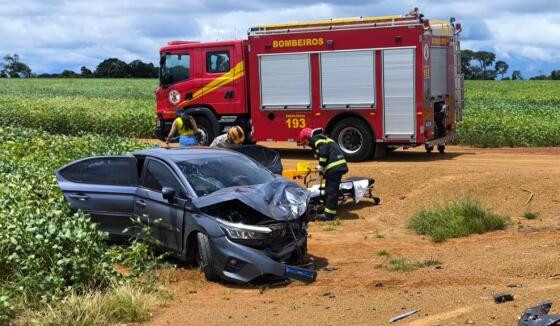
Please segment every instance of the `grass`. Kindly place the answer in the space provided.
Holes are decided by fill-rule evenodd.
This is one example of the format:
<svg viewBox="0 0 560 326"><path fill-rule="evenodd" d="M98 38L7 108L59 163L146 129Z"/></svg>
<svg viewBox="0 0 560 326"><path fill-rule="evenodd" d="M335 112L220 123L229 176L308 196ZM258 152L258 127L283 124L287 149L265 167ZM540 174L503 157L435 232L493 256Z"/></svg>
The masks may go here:
<svg viewBox="0 0 560 326"><path fill-rule="evenodd" d="M540 215L540 213L538 212L526 211L523 215L523 217L529 220L533 220L538 218Z"/></svg>
<svg viewBox="0 0 560 326"><path fill-rule="evenodd" d="M430 236L434 242L442 242L450 238L464 237L474 233L479 234L495 230L503 229L511 222L509 217L490 212L482 207L479 202L471 198L463 198L441 206L431 209L423 209L420 211L409 220L408 226L416 231L417 234Z"/></svg>
<svg viewBox="0 0 560 326"><path fill-rule="evenodd" d="M157 294L144 292L141 288L126 285L120 285L106 292L92 292L80 295L73 294L51 306L46 310L38 312L28 310L18 318L17 323L23 324L74 326L104 325L128 323L136 323L148 320L151 316L151 311L157 306Z"/></svg>
<svg viewBox="0 0 560 326"><path fill-rule="evenodd" d="M390 256L389 252L385 250L381 250L376 254L381 257L386 257Z"/></svg>
<svg viewBox="0 0 560 326"><path fill-rule="evenodd" d="M342 224L341 220L338 218L335 219L327 222L325 227L322 229L325 231L335 231L339 225L340 226Z"/></svg>
<svg viewBox="0 0 560 326"><path fill-rule="evenodd" d="M390 258L387 266L387 270L395 272L395 271L400 272L407 272L419 269L433 266L437 266L442 264L440 261L431 259L423 260L425 261L411 263L406 261L405 257L401 256Z"/></svg>

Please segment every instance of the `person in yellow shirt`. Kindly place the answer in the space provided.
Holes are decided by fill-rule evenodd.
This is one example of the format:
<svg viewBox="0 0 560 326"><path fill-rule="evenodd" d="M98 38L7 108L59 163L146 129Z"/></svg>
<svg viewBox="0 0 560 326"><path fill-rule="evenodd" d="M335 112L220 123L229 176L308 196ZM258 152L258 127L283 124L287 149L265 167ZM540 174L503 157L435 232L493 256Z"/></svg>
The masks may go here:
<svg viewBox="0 0 560 326"><path fill-rule="evenodd" d="M198 140L196 135L199 133L196 123L193 117L183 112L180 117L178 117L173 121L172 127L166 140L166 145L168 145L171 140L177 132L179 135L179 143L181 147L185 147L194 146L198 145Z"/></svg>

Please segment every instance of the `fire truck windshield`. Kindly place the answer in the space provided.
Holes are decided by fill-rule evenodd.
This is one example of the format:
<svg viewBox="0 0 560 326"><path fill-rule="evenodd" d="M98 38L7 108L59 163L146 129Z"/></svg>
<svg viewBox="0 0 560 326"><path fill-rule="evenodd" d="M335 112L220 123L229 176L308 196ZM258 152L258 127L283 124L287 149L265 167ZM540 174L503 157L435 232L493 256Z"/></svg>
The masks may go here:
<svg viewBox="0 0 560 326"><path fill-rule="evenodd" d="M160 81L162 85L167 85L176 83L182 81L190 79L190 54L166 54L162 59L161 66Z"/></svg>

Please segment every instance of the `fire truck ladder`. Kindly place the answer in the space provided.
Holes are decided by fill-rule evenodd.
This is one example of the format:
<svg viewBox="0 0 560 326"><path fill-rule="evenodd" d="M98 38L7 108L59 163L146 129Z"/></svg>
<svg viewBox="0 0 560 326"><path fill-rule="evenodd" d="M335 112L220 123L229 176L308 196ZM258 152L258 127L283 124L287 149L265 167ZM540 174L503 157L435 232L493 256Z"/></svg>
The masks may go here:
<svg viewBox="0 0 560 326"><path fill-rule="evenodd" d="M396 16L369 17L349 18L323 20L304 22L299 22L280 24L273 24L256 26L249 29L248 34L249 36L280 34L317 31L339 30L348 29L373 28L395 27L404 26L422 25L423 21L417 17L396 15Z"/></svg>

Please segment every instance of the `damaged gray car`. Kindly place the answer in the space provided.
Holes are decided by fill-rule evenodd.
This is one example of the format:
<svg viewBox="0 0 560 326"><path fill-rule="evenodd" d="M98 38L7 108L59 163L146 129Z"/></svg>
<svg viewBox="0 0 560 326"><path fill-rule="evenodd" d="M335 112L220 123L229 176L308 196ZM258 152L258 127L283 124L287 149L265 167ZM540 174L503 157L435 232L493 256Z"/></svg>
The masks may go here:
<svg viewBox="0 0 560 326"><path fill-rule="evenodd" d="M70 163L56 171L57 180L65 198L72 207L88 213L101 229L108 232L111 238L130 237L122 231L130 228L133 218L140 218L142 222L153 226L154 235L160 242L163 250L171 252L184 261L197 260L208 281L222 279L239 283L276 281L280 279L293 279L309 283L315 280L317 272L302 267L307 252L307 218L310 193L298 185L274 174L245 155L227 150L202 148L176 149L156 148L135 152L128 156L91 157Z"/></svg>

